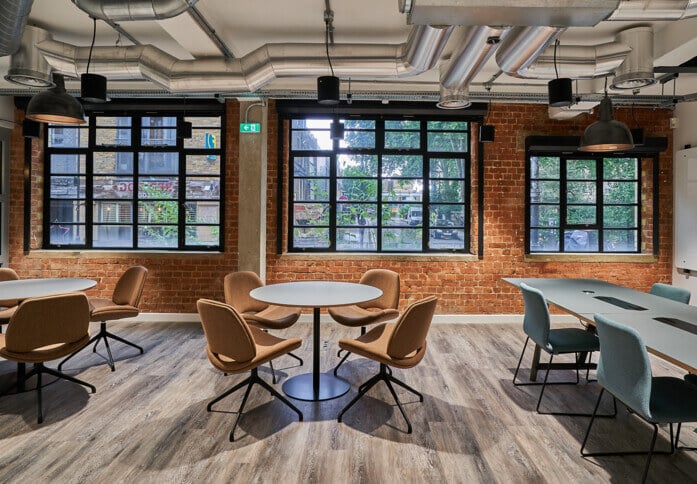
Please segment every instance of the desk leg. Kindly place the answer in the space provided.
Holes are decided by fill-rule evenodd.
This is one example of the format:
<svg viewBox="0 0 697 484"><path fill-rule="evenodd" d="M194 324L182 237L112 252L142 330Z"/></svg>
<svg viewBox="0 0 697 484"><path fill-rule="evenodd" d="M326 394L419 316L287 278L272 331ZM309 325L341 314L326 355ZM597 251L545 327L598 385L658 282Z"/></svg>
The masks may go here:
<svg viewBox="0 0 697 484"><path fill-rule="evenodd" d="M331 372L327 373L322 373L320 369L320 308L313 308L313 362L312 373L301 374L290 378L284 382L282 388L285 394L295 399L307 401L321 401L336 398L348 392L350 386L348 382L340 378L334 376Z"/></svg>
<svg viewBox="0 0 697 484"><path fill-rule="evenodd" d="M530 372L530 380L534 382L537 378L537 372L538 372L541 349L536 343L535 346L531 365Z"/></svg>

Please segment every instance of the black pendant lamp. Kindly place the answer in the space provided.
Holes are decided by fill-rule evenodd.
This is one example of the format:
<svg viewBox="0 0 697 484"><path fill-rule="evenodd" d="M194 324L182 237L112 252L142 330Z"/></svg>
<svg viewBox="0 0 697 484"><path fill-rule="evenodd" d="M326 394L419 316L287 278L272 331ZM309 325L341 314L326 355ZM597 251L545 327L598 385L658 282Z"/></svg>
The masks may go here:
<svg viewBox="0 0 697 484"><path fill-rule="evenodd" d="M556 39L554 47L554 66L556 78L548 82L548 98L549 106L554 107L564 107L569 106L573 103L572 80L569 78L559 78L557 66L557 48L560 40Z"/></svg>
<svg viewBox="0 0 697 484"><path fill-rule="evenodd" d="M35 121L40 122L62 124L85 124L83 107L78 100L66 92L64 82L63 74L53 73L52 76L54 87L33 96L28 103L26 111L26 118Z"/></svg>
<svg viewBox="0 0 697 484"><path fill-rule="evenodd" d="M85 73L81 75L81 98L83 102L98 103L103 103L109 101L107 94L107 81L106 77L96 74L90 74L89 69L91 61L92 51L94 46L96 35L96 18L93 18L93 35L89 53L86 71Z"/></svg>
<svg viewBox="0 0 697 484"><path fill-rule="evenodd" d="M335 76L329 53L329 48L330 36L333 28L331 24L333 20L333 12L327 9L325 12L325 50L331 73L331 76L321 76L317 78L317 85L318 103L324 105L337 105L340 101L340 82L339 78Z"/></svg>
<svg viewBox="0 0 697 484"><path fill-rule="evenodd" d="M593 123L586 128L581 139L579 147L579 151L588 152L607 152L628 150L634 147L634 143L631 131L625 124L614 120L612 114L612 102L605 91L605 95L600 104L600 115L599 120Z"/></svg>

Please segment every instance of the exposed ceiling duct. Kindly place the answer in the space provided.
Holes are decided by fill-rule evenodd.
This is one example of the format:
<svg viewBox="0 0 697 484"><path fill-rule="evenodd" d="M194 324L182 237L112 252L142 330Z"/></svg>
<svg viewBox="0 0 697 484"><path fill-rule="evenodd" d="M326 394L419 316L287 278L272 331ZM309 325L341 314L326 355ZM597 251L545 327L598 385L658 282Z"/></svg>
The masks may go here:
<svg viewBox="0 0 697 484"><path fill-rule="evenodd" d="M277 78L288 77L315 77L328 73L324 44L266 44L241 58L235 59L214 59L179 60L152 46L98 47L93 48L91 65L95 71L112 79L129 79L146 78L172 93L225 92L255 91ZM334 44L330 49L335 73L339 76L350 77L399 77L415 75L435 67L454 27L414 26L411 31L407 41L401 44ZM36 45L54 69L69 76L78 77L85 69L90 49L51 40L46 40Z"/></svg>
<svg viewBox="0 0 697 484"><path fill-rule="evenodd" d="M623 63L616 69L614 78L610 87L614 89L638 89L652 84L656 82L653 72L653 32L651 27L644 26L624 30L618 34L617 40L631 47L631 51L626 57Z"/></svg>
<svg viewBox="0 0 697 484"><path fill-rule="evenodd" d="M606 20L615 21L643 21L647 20L658 21L674 21L697 16L697 0L622 0L618 6Z"/></svg>
<svg viewBox="0 0 697 484"><path fill-rule="evenodd" d="M24 30L34 0L3 0L0 4L0 57L13 54L19 49L23 30Z"/></svg>
<svg viewBox="0 0 697 484"><path fill-rule="evenodd" d="M27 25L24 29L19 49L11 56L9 69L5 79L11 82L32 87L49 87L54 85L51 76L51 67L39 51L34 47L39 43L50 38L50 34L45 30L29 25Z"/></svg>
<svg viewBox="0 0 697 484"><path fill-rule="evenodd" d="M619 41L594 46L586 45L559 45L557 49L557 67L560 77L566 77L576 79L589 79L608 75L615 71L623 62L633 48ZM518 77L533 79L554 79L556 75L554 65L554 48L551 46L546 49L527 68L517 70Z"/></svg>
<svg viewBox="0 0 697 484"><path fill-rule="evenodd" d="M496 62L503 72L513 77L526 77L521 73L526 71L537 58L565 29L561 27L515 27L509 32L504 40L498 48L496 54Z"/></svg>
<svg viewBox="0 0 697 484"><path fill-rule="evenodd" d="M125 21L152 20L165 19L177 16L194 6L199 0L72 0L77 7L84 11L91 17L114 22Z"/></svg>

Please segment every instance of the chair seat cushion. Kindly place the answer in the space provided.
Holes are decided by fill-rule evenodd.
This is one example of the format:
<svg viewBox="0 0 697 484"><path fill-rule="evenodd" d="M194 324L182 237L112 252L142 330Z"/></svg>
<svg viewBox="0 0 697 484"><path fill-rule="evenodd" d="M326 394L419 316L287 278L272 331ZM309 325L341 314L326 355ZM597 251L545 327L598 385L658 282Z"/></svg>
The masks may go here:
<svg viewBox="0 0 697 484"><path fill-rule="evenodd" d="M89 298L88 300L90 308L90 321L95 322L101 322L119 319L129 318L138 316L139 312L138 308L130 305L116 305L111 299L101 298Z"/></svg>
<svg viewBox="0 0 697 484"><path fill-rule="evenodd" d="M301 312L300 308L270 305L265 309L258 312L247 312L242 315L247 323L259 327L266 329L284 329L290 327L299 319Z"/></svg>
<svg viewBox="0 0 697 484"><path fill-rule="evenodd" d="M240 362L221 354L212 353L207 345L207 351L210 361L214 366L222 371L230 373L238 373L250 370L278 357L294 350L301 346L302 340L298 338L283 339L272 335L252 326L249 328L253 336L256 348L256 355L250 360Z"/></svg>
<svg viewBox="0 0 697 484"><path fill-rule="evenodd" d="M599 351L599 338L594 334L581 328L562 328L549 330L549 346L548 350L554 354L558 354L580 352L590 352Z"/></svg>
<svg viewBox="0 0 697 484"><path fill-rule="evenodd" d="M334 320L343 325L351 327L360 327L380 323L394 319L399 316L399 311L395 309L385 309L371 308L367 309L354 305L329 308L328 312Z"/></svg>
<svg viewBox="0 0 697 484"><path fill-rule="evenodd" d="M339 344L340 348L361 356L392 366L399 368L411 368L420 362L424 357L426 350L426 344L417 351L410 354L403 358L393 358L387 352L388 345L393 332L396 327L395 322L378 326L356 339L351 339L343 338L339 340Z"/></svg>
<svg viewBox="0 0 697 484"><path fill-rule="evenodd" d="M651 413L651 422L660 423L697 422L697 386L678 378L670 377L653 377L651 387L650 407Z"/></svg>
<svg viewBox="0 0 697 484"><path fill-rule="evenodd" d="M33 363L44 362L62 358L69 355L85 346L89 341L89 333L77 341L68 343L55 344L36 349L28 352L19 352L7 351L5 343L5 334L0 334L0 356L6 359L17 362L26 363Z"/></svg>

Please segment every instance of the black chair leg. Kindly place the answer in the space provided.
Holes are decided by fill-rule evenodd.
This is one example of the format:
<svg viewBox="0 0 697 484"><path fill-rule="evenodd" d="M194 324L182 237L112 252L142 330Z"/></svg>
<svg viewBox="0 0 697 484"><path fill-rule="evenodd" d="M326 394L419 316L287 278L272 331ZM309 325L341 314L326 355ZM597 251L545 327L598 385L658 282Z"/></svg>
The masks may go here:
<svg viewBox="0 0 697 484"><path fill-rule="evenodd" d="M305 365L303 359L291 352L289 352L288 355L289 356L299 361L300 365L301 366Z"/></svg>
<svg viewBox="0 0 697 484"><path fill-rule="evenodd" d="M81 348L64 359L58 366L58 370L61 371L63 365L74 356L92 343L95 343L92 350L95 354L100 340L103 340L107 351L107 358L105 358L112 372L115 371L115 364L108 340L110 338L137 349L140 354L144 354L144 349L140 346L112 333L107 330L107 322L100 322L100 332L94 336Z"/></svg>
<svg viewBox="0 0 697 484"><path fill-rule="evenodd" d="M381 380L381 375L379 374L374 376L359 387L359 391L357 395L339 412L337 419L338 422L342 422L342 418L344 413L356 403L368 391Z"/></svg>
<svg viewBox="0 0 697 484"><path fill-rule="evenodd" d="M693 451L697 450L697 447L679 446L679 438L681 430L681 427L682 423L678 423L675 439L675 443L674 445L676 449L683 450Z"/></svg>
<svg viewBox="0 0 697 484"><path fill-rule="evenodd" d="M229 437L230 442L234 442L234 433L243 413L244 408L254 382L253 378L250 378L250 382L246 389L243 399L237 413L237 416L230 432Z"/></svg>
<svg viewBox="0 0 697 484"><path fill-rule="evenodd" d="M41 370L43 366L42 364L39 364L39 369L36 374L37 378L37 394L38 414L37 423L41 424L43 422L42 403L42 372Z"/></svg>
<svg viewBox="0 0 697 484"><path fill-rule="evenodd" d="M276 379L275 372L272 361L269 361L269 364L272 375L272 383L275 384L276 384Z"/></svg>
<svg viewBox="0 0 697 484"><path fill-rule="evenodd" d="M347 351L346 352L345 354L333 370L333 372L334 376L338 376L337 373L339 368L345 361L351 353Z"/></svg>
<svg viewBox="0 0 697 484"><path fill-rule="evenodd" d="M214 399L208 403L207 407L207 411L210 412L212 411L212 406L223 399L237 391L239 389L251 383L251 376L241 382L237 384Z"/></svg>
<svg viewBox="0 0 697 484"><path fill-rule="evenodd" d="M84 381L61 372L45 366L42 368L43 372L62 379L84 386L91 389L91 393L96 393L96 387L93 385Z"/></svg>
<svg viewBox="0 0 697 484"><path fill-rule="evenodd" d="M267 382L260 378L255 379L255 383L257 383L264 388L269 391L270 394L281 401L287 406L293 410L298 415L299 421L303 421L303 415L301 411L286 398L267 383Z"/></svg>
<svg viewBox="0 0 697 484"><path fill-rule="evenodd" d="M412 425L392 385L389 378L387 378L384 380L394 399L403 417L407 424L407 434L412 434Z"/></svg>
<svg viewBox="0 0 697 484"><path fill-rule="evenodd" d="M98 343L98 341L102 336L101 332L91 338L83 347L77 350L70 355L68 356L60 362L57 368L59 372L60 371L62 370L62 366L85 348L95 341Z"/></svg>

